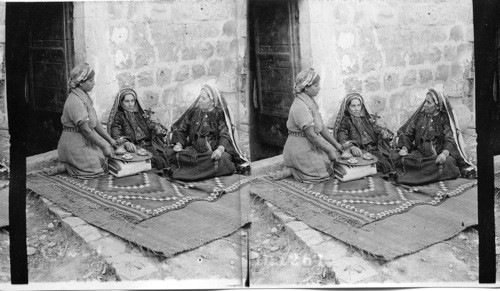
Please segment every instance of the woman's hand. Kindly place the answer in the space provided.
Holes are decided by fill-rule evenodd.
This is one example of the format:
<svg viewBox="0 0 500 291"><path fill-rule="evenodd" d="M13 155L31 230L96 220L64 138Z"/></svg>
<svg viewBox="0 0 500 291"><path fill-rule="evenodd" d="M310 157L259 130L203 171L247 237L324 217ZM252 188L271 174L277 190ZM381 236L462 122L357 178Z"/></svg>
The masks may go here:
<svg viewBox="0 0 500 291"><path fill-rule="evenodd" d="M362 154L362 150L360 148L353 145L354 146L351 146L350 150L353 155L353 156L360 157Z"/></svg>
<svg viewBox="0 0 500 291"><path fill-rule="evenodd" d="M450 153L446 150L443 150L443 152L437 156L436 160L436 164L443 164L446 160L446 159L449 154Z"/></svg>
<svg viewBox="0 0 500 291"><path fill-rule="evenodd" d="M177 152L181 151L182 149L182 144L178 143L176 143L176 144L173 148L174 151Z"/></svg>
<svg viewBox="0 0 500 291"><path fill-rule="evenodd" d="M337 162L339 159L339 155L337 151L335 150L330 150L327 154L330 161L335 162Z"/></svg>
<svg viewBox="0 0 500 291"><path fill-rule="evenodd" d="M212 153L211 158L211 159L215 160L219 160L221 158L222 154L225 150L226 149L222 146L220 146Z"/></svg>
<svg viewBox="0 0 500 291"><path fill-rule="evenodd" d="M135 152L136 150L136 146L131 142L126 142L124 145L125 149L129 152Z"/></svg>
<svg viewBox="0 0 500 291"><path fill-rule="evenodd" d="M387 130L382 130L382 136L381 134L382 139L387 139L389 138L389 134Z"/></svg>
<svg viewBox="0 0 500 291"><path fill-rule="evenodd" d="M214 151L213 152L211 156L211 159L215 160L219 160L221 158L222 154L220 150L218 149Z"/></svg>
<svg viewBox="0 0 500 291"><path fill-rule="evenodd" d="M164 133L164 131L162 127L160 126L162 125L156 124L154 128L155 132L155 134L160 135Z"/></svg>
<svg viewBox="0 0 500 291"><path fill-rule="evenodd" d="M118 144L117 140L111 139L110 146L111 144L112 148L116 148L118 145Z"/></svg>
<svg viewBox="0 0 500 291"><path fill-rule="evenodd" d="M402 147L399 152L400 157L401 156L405 156L408 155L408 149L406 147Z"/></svg>
<svg viewBox="0 0 500 291"><path fill-rule="evenodd" d="M113 157L113 150L111 146L107 145L105 146L104 146L102 150L105 157Z"/></svg>

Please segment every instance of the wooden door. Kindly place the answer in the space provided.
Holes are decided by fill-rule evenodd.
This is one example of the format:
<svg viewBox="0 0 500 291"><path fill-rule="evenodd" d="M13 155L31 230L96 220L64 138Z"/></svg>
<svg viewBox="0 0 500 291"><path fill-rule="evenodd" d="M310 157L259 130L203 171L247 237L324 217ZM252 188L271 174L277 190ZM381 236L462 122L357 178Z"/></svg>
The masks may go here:
<svg viewBox="0 0 500 291"><path fill-rule="evenodd" d="M28 17L29 25L29 66L29 100L35 110L57 112L62 113L63 106L68 94L68 89L67 82L69 73L73 65L72 8L72 3L53 2L48 3L29 3Z"/></svg>
<svg viewBox="0 0 500 291"><path fill-rule="evenodd" d="M294 79L299 70L298 12L296 1L274 0L270 1L256 1L252 2L251 10L253 22L253 46L255 65L255 77L257 81L258 116L257 118L259 137L261 143L282 147L284 146L288 134L286 124L289 110L294 98L293 89Z"/></svg>

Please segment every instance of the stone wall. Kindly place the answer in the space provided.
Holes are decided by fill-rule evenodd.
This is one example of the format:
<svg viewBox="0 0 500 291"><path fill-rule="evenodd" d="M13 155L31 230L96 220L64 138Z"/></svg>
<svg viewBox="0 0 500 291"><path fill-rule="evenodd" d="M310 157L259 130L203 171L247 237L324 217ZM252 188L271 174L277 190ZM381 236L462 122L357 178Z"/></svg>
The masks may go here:
<svg viewBox="0 0 500 291"><path fill-rule="evenodd" d="M422 102L428 88L435 87L439 89L444 88L445 93L464 96L463 102L473 111L473 41L472 4L470 0L418 0L406 1L384 0L380 1L318 0L300 0L299 4L300 30L302 67L316 67L322 77L321 91L318 96L323 117L328 126L332 126L336 117L342 100L347 93L357 91L361 93L373 111L381 116L381 121L391 129L396 130Z"/></svg>
<svg viewBox="0 0 500 291"><path fill-rule="evenodd" d="M5 1L0 4L0 129L8 129L7 109L6 86L5 60Z"/></svg>
<svg viewBox="0 0 500 291"><path fill-rule="evenodd" d="M204 83L216 84L225 97L238 120L246 121L245 81L243 77L246 71L244 60L246 51L246 2L242 0L175 0L171 1L97 2L74 2L74 23L76 63L86 61L96 69L96 84L91 94L95 101L95 106L101 121L106 122L113 102L120 87L132 87L138 92L140 101L146 109L152 109L159 120L168 127L187 109L199 94L201 87Z"/></svg>

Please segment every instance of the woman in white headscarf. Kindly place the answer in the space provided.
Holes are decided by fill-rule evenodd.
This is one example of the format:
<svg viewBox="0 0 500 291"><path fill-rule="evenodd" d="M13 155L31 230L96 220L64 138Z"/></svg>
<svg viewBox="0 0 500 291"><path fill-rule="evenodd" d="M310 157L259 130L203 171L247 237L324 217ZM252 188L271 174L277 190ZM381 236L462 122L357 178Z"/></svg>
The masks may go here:
<svg viewBox="0 0 500 291"><path fill-rule="evenodd" d="M440 92L430 88L423 103L402 127L398 131L398 145L400 159L395 163L398 170L397 182L410 185L420 185L438 181L453 179L460 177L475 178L476 174L475 166L467 160L463 147L463 139L453 110L447 98Z"/></svg>
<svg viewBox="0 0 500 291"><path fill-rule="evenodd" d="M370 110L366 105L362 96L358 93L350 93L345 98L342 104L334 126L334 136L343 147L345 152L349 152L356 157L360 157L363 151L368 152L377 157L377 171L385 174L391 172L395 171L394 164L391 159L391 152L390 141L394 135L390 130L377 124L376 117L372 114Z"/></svg>
<svg viewBox="0 0 500 291"><path fill-rule="evenodd" d="M95 84L94 79L95 73L88 64L84 63L78 65L71 71L69 81L70 93L65 103L61 119L63 126L63 131L58 144L58 154L60 162L63 163L66 169L71 176L87 179L97 177L108 172L106 157L113 156L113 148L118 143L108 134L99 121L91 99L88 94L93 88Z"/></svg>
<svg viewBox="0 0 500 291"><path fill-rule="evenodd" d="M236 132L228 106L216 87L204 84L199 96L191 106L172 126L172 140L174 155L170 160L171 164L171 177L176 180L187 181L195 181L220 176L230 175L238 171L244 172L249 169L249 164L237 145Z"/></svg>
<svg viewBox="0 0 500 291"><path fill-rule="evenodd" d="M146 149L153 155L151 159L152 165L155 169L161 172L170 170L170 164L168 158L170 150L168 137L166 128L158 122L154 121L142 107L137 97L137 93L132 88L123 88L117 95L110 114L108 122L108 133L121 144L123 144L125 148L128 152L136 152L136 146Z"/></svg>

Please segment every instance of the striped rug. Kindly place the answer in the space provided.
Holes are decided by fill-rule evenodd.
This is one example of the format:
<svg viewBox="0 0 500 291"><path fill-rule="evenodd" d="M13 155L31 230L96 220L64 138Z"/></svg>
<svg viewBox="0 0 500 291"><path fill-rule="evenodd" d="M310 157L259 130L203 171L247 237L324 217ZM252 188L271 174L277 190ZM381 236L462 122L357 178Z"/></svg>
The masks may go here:
<svg viewBox="0 0 500 291"><path fill-rule="evenodd" d="M127 208L112 212L110 208L117 209L108 199L89 199L86 190L68 186L66 182L59 184L61 177L57 178L40 175L29 175L27 179L27 187L55 203L60 207L91 224L110 232L126 240L152 251L168 257L178 253L199 247L209 242L233 233L249 222L249 185L238 186L238 191L234 190L218 197L216 201L200 200L185 205L173 211L165 211L137 222L137 220L130 221L124 217L125 213L133 213ZM204 182L205 187L213 182ZM242 177L235 176L234 182Z"/></svg>
<svg viewBox="0 0 500 291"><path fill-rule="evenodd" d="M51 176L39 173L27 176L27 187L32 190L44 196L54 196L50 193L57 192L59 197L73 204L72 208L96 206L107 211L114 217L136 223L175 210L179 210L196 201L214 202L227 193L234 192L254 179L247 176L235 175L214 178L198 182L191 182L187 183L169 180L152 172L145 172L135 175L118 178L112 175L108 175L93 179L85 180L72 177L67 174L62 174Z"/></svg>
<svg viewBox="0 0 500 291"><path fill-rule="evenodd" d="M385 182L380 178L375 176L358 182L357 190L353 183L346 184L333 181L313 185L281 180L277 182L264 179L252 186L251 192L259 196L312 227L349 244L386 260L390 260L402 255L413 253L426 247L452 237L467 227L477 224L477 192L476 181L461 179L417 187L396 186Z"/></svg>

